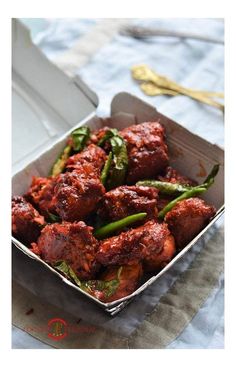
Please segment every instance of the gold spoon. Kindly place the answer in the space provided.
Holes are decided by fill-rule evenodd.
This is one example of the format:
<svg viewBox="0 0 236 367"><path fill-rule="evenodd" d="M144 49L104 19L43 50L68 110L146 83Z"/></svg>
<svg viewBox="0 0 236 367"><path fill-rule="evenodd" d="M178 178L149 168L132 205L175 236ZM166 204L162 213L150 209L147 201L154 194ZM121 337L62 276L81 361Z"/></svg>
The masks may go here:
<svg viewBox="0 0 236 367"><path fill-rule="evenodd" d="M193 90L183 87L175 82L165 77L154 72L148 67L145 65L139 65L132 67L132 74L133 78L137 80L146 82L150 82L155 85L159 88L167 90L171 90L176 92L179 94L185 95L203 103L216 107L223 111L225 106L208 97L209 96L213 96L223 98L223 93L213 92L205 92ZM145 84L141 86L141 87L144 92L149 95L155 95L154 91L153 86ZM160 90L156 90L158 95L163 94ZM172 95L169 91L167 94Z"/></svg>

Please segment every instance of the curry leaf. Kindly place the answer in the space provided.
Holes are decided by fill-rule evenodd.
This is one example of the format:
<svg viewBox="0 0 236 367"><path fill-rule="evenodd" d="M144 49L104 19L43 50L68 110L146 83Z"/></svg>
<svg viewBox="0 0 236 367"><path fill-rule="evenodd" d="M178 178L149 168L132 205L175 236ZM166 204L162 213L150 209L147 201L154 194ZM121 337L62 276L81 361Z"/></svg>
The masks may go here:
<svg viewBox="0 0 236 367"><path fill-rule="evenodd" d="M115 129L110 129L106 131L103 137L98 141L97 145L100 146L100 147L104 145L104 143L114 136L117 136L118 134L118 130L114 128Z"/></svg>
<svg viewBox="0 0 236 367"><path fill-rule="evenodd" d="M58 270L62 273L67 277L72 280L80 287L82 286L82 282L79 279L75 273L72 269L65 261L61 260L62 261L59 261L54 264L54 268Z"/></svg>
<svg viewBox="0 0 236 367"><path fill-rule="evenodd" d="M99 291L104 293L105 297L109 297L113 295L116 291L119 285L119 281L118 279L114 279L109 281L99 280L91 280L84 282L83 283L82 287L84 287L84 290L88 292L93 294L93 292Z"/></svg>
<svg viewBox="0 0 236 367"><path fill-rule="evenodd" d="M119 135L112 137L110 140L112 148L114 166L112 167L108 182L108 189L111 189L115 187L119 186L123 184L125 180L128 166L128 157L126 145L124 139L120 136Z"/></svg>
<svg viewBox="0 0 236 367"><path fill-rule="evenodd" d="M112 164L110 164L110 174L106 176L107 186L109 190L113 188L121 185L124 183L127 171L128 165L128 157L126 145L124 140L119 134L118 129L111 129L106 131L105 135L99 140L98 145L101 146L107 141L110 141L112 153Z"/></svg>
<svg viewBox="0 0 236 367"><path fill-rule="evenodd" d="M71 136L73 144L72 143L74 151L78 152L82 150L85 147L86 143L90 136L90 131L89 127L85 126L82 126L72 131Z"/></svg>
<svg viewBox="0 0 236 367"><path fill-rule="evenodd" d="M120 274L122 270L122 267L119 268L117 273L117 277L116 278L109 281L101 280L95 280L81 281L77 276L73 270L64 260L60 260L54 264L54 268L58 270L71 280L83 290L88 293L91 294L96 297L96 291L99 291L104 292L105 297L109 297L115 293L120 283Z"/></svg>

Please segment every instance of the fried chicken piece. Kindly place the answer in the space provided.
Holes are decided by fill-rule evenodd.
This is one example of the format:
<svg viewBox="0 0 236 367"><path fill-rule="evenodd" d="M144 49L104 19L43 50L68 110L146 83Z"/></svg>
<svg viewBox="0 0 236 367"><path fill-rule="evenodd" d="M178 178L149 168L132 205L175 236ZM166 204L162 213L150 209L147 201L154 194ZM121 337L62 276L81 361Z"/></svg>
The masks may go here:
<svg viewBox="0 0 236 367"><path fill-rule="evenodd" d="M83 167L82 168L86 166L87 167L91 166L90 175L92 172L98 175L100 175L102 168L103 167L106 160L106 154L103 149L93 144L90 144L81 152L74 155L70 157L69 158L66 164L66 169L70 171L74 170L75 169L81 171L81 166Z"/></svg>
<svg viewBox="0 0 236 367"><path fill-rule="evenodd" d="M168 151L165 142L164 127L158 122L147 122L140 124L131 126L119 132L124 139L127 145L129 163L127 177L127 183L129 184L136 183L138 180L150 178L154 178L162 171L163 171L168 164Z"/></svg>
<svg viewBox="0 0 236 367"><path fill-rule="evenodd" d="M31 186L26 196L29 201L33 203L46 218L50 220L50 214L59 215L62 220L73 221L83 219L92 211L95 209L97 203L105 190L100 180L100 173L103 165L106 159L106 154L102 149L92 144L91 144L81 152L69 158L66 165L67 170L73 172L66 172L53 178L33 177Z"/></svg>
<svg viewBox="0 0 236 367"><path fill-rule="evenodd" d="M205 203L205 201L199 198L188 198L190 199L183 200L177 203L172 210L167 213L165 217L165 222L167 223L169 228L175 239L176 244L177 248L181 249L187 245L209 222L211 218L215 215L216 211L214 207L209 205Z"/></svg>
<svg viewBox="0 0 236 367"><path fill-rule="evenodd" d="M43 216L41 216L35 208L28 202L27 202L25 198L21 196L14 196L12 199L12 231L15 237L25 245L29 245L33 242L37 240L44 225L46 224Z"/></svg>
<svg viewBox="0 0 236 367"><path fill-rule="evenodd" d="M69 158L67 164L67 168L73 171L71 172L66 172L53 178L49 178L33 177L31 186L26 196L39 210L44 216L50 220L50 214L58 215L62 220L71 221L75 221L83 219L95 209L98 202L104 193L105 190L100 180L100 171L106 158L105 152L101 148L91 145L83 151L83 152Z"/></svg>
<svg viewBox="0 0 236 367"><path fill-rule="evenodd" d="M86 225L83 221L79 222L71 223L64 222L60 224L56 223L47 225L42 231L37 243L34 243L32 247L34 252L40 255L43 260L53 265L58 261L63 260L69 265L81 280L85 280L93 278L100 267L95 260L95 254L99 244L92 233L93 228Z"/></svg>
<svg viewBox="0 0 236 367"><path fill-rule="evenodd" d="M152 220L147 222L143 225L136 228L128 230L127 232L123 232L117 236L110 237L100 242L100 246L97 253L96 258L98 262L105 266L112 265L117 265L132 264L154 254L158 254L162 251L165 239L170 233L166 224L160 224L153 220Z"/></svg>
<svg viewBox="0 0 236 367"><path fill-rule="evenodd" d="M195 181L186 176L184 176L181 174L176 170L170 166L168 166L165 170L164 175L160 175L158 176L158 180L166 182L175 183L177 183L183 185L196 186L198 183Z"/></svg>
<svg viewBox="0 0 236 367"><path fill-rule="evenodd" d="M29 200L40 212L42 214L48 219L49 217L49 213L56 214L55 209L55 207L53 201L54 189L56 182L56 178L52 178L40 177L33 176L31 185L28 191L25 196L27 200Z"/></svg>
<svg viewBox="0 0 236 367"><path fill-rule="evenodd" d="M142 267L141 263L135 263L131 265L125 265L121 267L115 266L108 267L106 271L102 275L100 279L103 281L110 281L108 282L116 281L110 285L109 289L105 290L98 290L96 289L92 290L91 294L103 302L112 302L127 296L134 292L137 288L140 280L143 274ZM118 286L115 284L118 279Z"/></svg>
<svg viewBox="0 0 236 367"><path fill-rule="evenodd" d="M102 197L105 192L105 189L100 180L96 174L89 174L87 166L79 171L75 170L71 172L67 172L58 176L56 180L56 184L54 190L54 194L53 203L54 203L56 212L63 220L72 222L86 218L91 212L95 210L97 205L99 201Z"/></svg>
<svg viewBox="0 0 236 367"><path fill-rule="evenodd" d="M120 186L106 193L102 198L98 212L101 217L114 221L121 219L125 217L136 213L145 212L147 213L147 220L156 218L158 213L157 206L158 190L154 188L150 187L138 186Z"/></svg>
<svg viewBox="0 0 236 367"><path fill-rule="evenodd" d="M163 268L170 262L174 255L176 251L175 242L174 237L171 235L167 235L163 245L163 247L162 251L155 254L155 253L151 255L146 257L143 262L144 270L148 272L155 272L160 270Z"/></svg>

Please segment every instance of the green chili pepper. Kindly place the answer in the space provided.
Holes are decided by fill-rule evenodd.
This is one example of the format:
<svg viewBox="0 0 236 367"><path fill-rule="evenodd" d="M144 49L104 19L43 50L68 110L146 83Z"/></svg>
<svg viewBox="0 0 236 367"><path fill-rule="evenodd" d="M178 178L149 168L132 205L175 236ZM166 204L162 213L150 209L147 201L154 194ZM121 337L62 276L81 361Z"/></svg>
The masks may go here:
<svg viewBox="0 0 236 367"><path fill-rule="evenodd" d="M102 184L105 186L105 184L107 180L109 173L110 168L112 163L112 152L110 152L108 156L108 158L105 164L101 173L101 178L100 176Z"/></svg>
<svg viewBox="0 0 236 367"><path fill-rule="evenodd" d="M72 150L72 147L68 145L63 149L63 151L62 152L54 164L51 171L51 176L54 177L58 175L63 172L64 169L66 165L66 163L69 157Z"/></svg>
<svg viewBox="0 0 236 367"><path fill-rule="evenodd" d="M190 186L186 186L176 183L167 182L154 180L145 180L143 181L139 181L135 184L138 186L148 186L157 188L161 193L169 195L178 194L183 193L187 191L191 188L194 188Z"/></svg>
<svg viewBox="0 0 236 367"><path fill-rule="evenodd" d="M219 164L215 164L210 173L205 180L202 185L194 186L182 185L177 183L173 183L155 180L150 180L138 181L135 185L142 186L148 186L158 188L161 193L169 195L177 194L181 194L188 191L198 187L199 188L208 188L214 183L214 179L217 174L219 170Z"/></svg>
<svg viewBox="0 0 236 367"><path fill-rule="evenodd" d="M140 213L128 216L122 219L108 224L96 230L95 229L94 235L96 238L101 239L107 237L118 230L122 229L126 227L131 224L135 223L135 222L143 220L147 215L147 213L143 212L144 213Z"/></svg>
<svg viewBox="0 0 236 367"><path fill-rule="evenodd" d="M214 183L214 179L216 176L219 170L220 164L215 164L217 165L214 165L211 171L207 177L202 185L199 186L209 187Z"/></svg>
<svg viewBox="0 0 236 367"><path fill-rule="evenodd" d="M178 197L170 202L159 212L158 217L159 219L163 219L167 213L168 212L180 201L188 198L196 196L203 193L214 183L214 179L217 174L219 170L220 165L216 163L209 174L203 183L203 184L193 187L188 187L188 190Z"/></svg>
<svg viewBox="0 0 236 367"><path fill-rule="evenodd" d="M160 219L164 219L165 216L178 202L188 198L196 196L201 194L208 190L206 189L208 188L200 187L195 187L185 192L181 195L179 196L175 199L170 202L159 212L158 217Z"/></svg>

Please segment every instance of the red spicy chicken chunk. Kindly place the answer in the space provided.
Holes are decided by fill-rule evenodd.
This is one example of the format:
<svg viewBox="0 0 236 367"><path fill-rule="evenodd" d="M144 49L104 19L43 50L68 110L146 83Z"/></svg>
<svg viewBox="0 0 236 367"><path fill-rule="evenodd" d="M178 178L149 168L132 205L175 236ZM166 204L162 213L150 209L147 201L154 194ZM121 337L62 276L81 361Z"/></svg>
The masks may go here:
<svg viewBox="0 0 236 367"><path fill-rule="evenodd" d="M171 211L167 213L165 217L165 221L168 225L169 228L175 239L176 244L179 249L181 249L185 246L207 225L210 220L216 213L216 209L212 206L206 204L204 200L197 198L190 198L185 200L178 202Z"/></svg>
<svg viewBox="0 0 236 367"><path fill-rule="evenodd" d="M168 164L168 154L167 147L165 143L164 128L159 122L146 122L144 123L130 126L121 131L120 134L124 139L127 145L129 163L127 177L127 183L130 184L135 183L139 180L149 178L155 178Z"/></svg>
<svg viewBox="0 0 236 367"><path fill-rule="evenodd" d="M123 232L119 235L108 238L100 242L100 246L97 253L96 258L103 266L116 265L131 264L141 260L154 254L158 254L162 251L164 242L167 237L170 233L166 224L160 224L153 220L147 222L143 225L136 228L128 230L127 232Z"/></svg>
<svg viewBox="0 0 236 367"><path fill-rule="evenodd" d="M49 213L58 215L63 220L70 221L74 221L83 219L95 209L98 202L102 196L105 190L100 180L100 172L106 158L106 154L102 149L91 144L81 153L79 153L69 158L67 164L67 169L72 170L53 178L49 178L33 177L32 183L26 197L38 207L41 213L48 217L49 217Z"/></svg>
<svg viewBox="0 0 236 367"><path fill-rule="evenodd" d="M12 231L15 237L24 244L29 245L33 242L36 241L40 234L41 230L45 224L44 216L41 216L35 208L21 196L14 196L12 199Z"/></svg>
<svg viewBox="0 0 236 367"><path fill-rule="evenodd" d="M33 176L31 185L29 189L29 190L25 196L40 212L41 213L47 218L48 218L49 213L55 214L55 207L53 202L54 188L56 183L56 179L54 178L39 177Z"/></svg>
<svg viewBox="0 0 236 367"><path fill-rule="evenodd" d="M99 243L93 236L92 231L92 227L87 226L84 222L80 221L81 222L69 223L65 222L61 224L56 223L47 225L42 231L37 243L33 243L33 251L41 256L42 259L53 265L58 261L63 260L70 266L81 280L90 279L94 277L99 267L95 260L95 256Z"/></svg>
<svg viewBox="0 0 236 367"><path fill-rule="evenodd" d="M118 280L118 285L112 293L113 294L107 294L106 292L97 290L92 290L91 294L103 302L112 302L127 296L132 293L136 290L139 282L143 274L142 265L141 263L136 263L131 265L123 265L122 267L116 266L112 266L108 267L106 271L102 275L100 279L104 281L111 281ZM118 275L119 272L119 277Z"/></svg>
<svg viewBox="0 0 236 367"><path fill-rule="evenodd" d="M105 189L97 175L89 175L87 170L85 169L79 171L75 170L71 172L67 172L58 176L54 190L54 196L53 200L55 207L56 212L63 220L72 222L83 219L96 209L97 204L105 192Z"/></svg>
<svg viewBox="0 0 236 367"><path fill-rule="evenodd" d="M90 144L81 152L74 155L69 158L66 164L66 169L71 171L72 170L77 169L75 170L80 170L85 166L91 165L92 167L91 172L96 173L94 174L100 175L103 166L106 160L106 154L103 149L93 144Z"/></svg>
<svg viewBox="0 0 236 367"><path fill-rule="evenodd" d="M106 193L101 200L100 207L98 211L99 215L112 221L118 220L123 218L129 215L142 212L146 212L148 216L144 219L152 219L157 217L157 206L158 190L154 188L149 187L137 186L120 186Z"/></svg>
<svg viewBox="0 0 236 367"><path fill-rule="evenodd" d="M171 260L175 254L176 250L175 241L173 236L169 234L170 235L167 235L164 241L162 251L157 253L154 253L149 256L145 257L144 261L143 262L144 270L148 272L151 272L158 271L165 267Z"/></svg>

